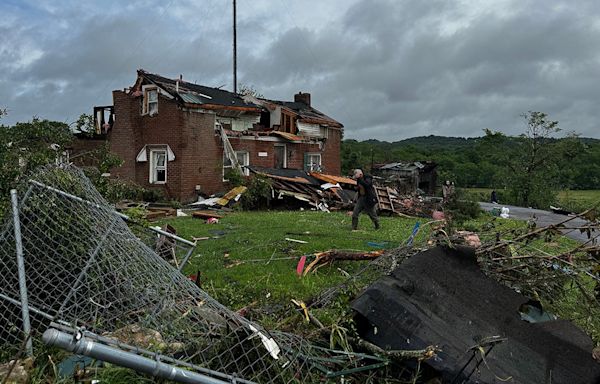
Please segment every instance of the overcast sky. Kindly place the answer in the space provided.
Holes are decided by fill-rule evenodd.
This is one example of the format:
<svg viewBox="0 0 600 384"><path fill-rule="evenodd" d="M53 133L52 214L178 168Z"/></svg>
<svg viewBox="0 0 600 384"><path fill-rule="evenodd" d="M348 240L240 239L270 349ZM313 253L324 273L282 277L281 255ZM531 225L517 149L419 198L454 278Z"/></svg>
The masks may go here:
<svg viewBox="0 0 600 384"><path fill-rule="evenodd" d="M599 1L455 0L238 0L238 83L252 86L268 98L290 100L297 91L311 92L313 106L345 124L345 138L395 140L422 135L481 136L484 127L516 135L525 128L520 114L530 110L547 112L566 131L574 131L586 136L600 138L600 5ZM111 91L133 85L138 68L174 78L182 74L185 80L232 90L232 5L230 0L42 1L0 0L0 106L10 111L0 122L7 124L29 120L32 116L70 122L96 105L112 105Z"/></svg>

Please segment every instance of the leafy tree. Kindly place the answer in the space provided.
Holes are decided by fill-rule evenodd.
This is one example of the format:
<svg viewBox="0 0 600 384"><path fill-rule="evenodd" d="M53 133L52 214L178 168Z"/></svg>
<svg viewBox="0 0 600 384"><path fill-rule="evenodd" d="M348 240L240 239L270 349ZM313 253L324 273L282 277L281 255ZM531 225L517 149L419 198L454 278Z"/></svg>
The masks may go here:
<svg viewBox="0 0 600 384"><path fill-rule="evenodd" d="M561 185L559 176L562 162L577 151L577 142L573 136L567 140L557 140L551 136L560 131L557 121L550 120L544 112L530 112L522 115L526 122L526 131L513 141L495 133L489 134L488 142L494 142L503 152L495 155L506 165L501 172L510 198L512 202L519 205L546 208L556 200L557 192ZM501 143L505 145L497 145Z"/></svg>
<svg viewBox="0 0 600 384"><path fill-rule="evenodd" d="M0 212L4 209L9 198L9 191L16 186L21 176L28 173L36 167L53 162L60 156L65 147L74 139L68 125L64 123L34 118L28 123L17 123L13 126L0 125Z"/></svg>

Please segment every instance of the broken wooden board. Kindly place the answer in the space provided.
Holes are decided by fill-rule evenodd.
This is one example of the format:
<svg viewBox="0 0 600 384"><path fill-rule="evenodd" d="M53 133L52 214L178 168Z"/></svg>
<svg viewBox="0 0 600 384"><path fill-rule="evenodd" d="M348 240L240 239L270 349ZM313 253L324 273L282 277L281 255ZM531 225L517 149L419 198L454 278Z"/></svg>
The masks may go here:
<svg viewBox="0 0 600 384"><path fill-rule="evenodd" d="M229 201L244 193L247 189L247 187L243 186L239 186L232 189L216 202L218 205L223 206L228 205Z"/></svg>
<svg viewBox="0 0 600 384"><path fill-rule="evenodd" d="M343 183L341 184L355 185L357 184L356 180L340 176L325 174L317 172L309 172L309 175L319 180L324 181L328 183L334 184Z"/></svg>
<svg viewBox="0 0 600 384"><path fill-rule="evenodd" d="M315 258L306 268L303 273L303 276L305 276L318 265L323 265L332 262L336 260L370 260L375 259L381 256L384 252L384 250L380 250L367 252L352 252L336 250L328 250L330 251L321 252L314 254Z"/></svg>
<svg viewBox="0 0 600 384"><path fill-rule="evenodd" d="M151 208L147 208L147 210L144 216L145 219L150 220L154 220L160 218L171 216L176 216L177 211L173 208L165 207L159 207L161 208L155 207L149 207Z"/></svg>
<svg viewBox="0 0 600 384"><path fill-rule="evenodd" d="M374 186L380 211L387 211L391 212L396 213L389 187L381 186Z"/></svg>
<svg viewBox="0 0 600 384"><path fill-rule="evenodd" d="M207 210L198 210L200 211L196 211L192 212L192 217L197 218L203 219L203 220L211 218L215 218L220 219L223 217L221 215L217 214L213 211Z"/></svg>

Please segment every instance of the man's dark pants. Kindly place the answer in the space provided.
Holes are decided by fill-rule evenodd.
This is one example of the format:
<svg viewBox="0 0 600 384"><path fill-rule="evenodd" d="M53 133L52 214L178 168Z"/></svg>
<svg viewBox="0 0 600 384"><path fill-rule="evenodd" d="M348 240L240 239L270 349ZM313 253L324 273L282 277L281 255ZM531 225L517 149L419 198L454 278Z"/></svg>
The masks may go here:
<svg viewBox="0 0 600 384"><path fill-rule="evenodd" d="M378 217L376 211L376 205L368 206L366 196L360 196L357 201L352 215L352 229L356 230L358 227L359 218L359 214L363 211L369 216L377 230L380 227Z"/></svg>

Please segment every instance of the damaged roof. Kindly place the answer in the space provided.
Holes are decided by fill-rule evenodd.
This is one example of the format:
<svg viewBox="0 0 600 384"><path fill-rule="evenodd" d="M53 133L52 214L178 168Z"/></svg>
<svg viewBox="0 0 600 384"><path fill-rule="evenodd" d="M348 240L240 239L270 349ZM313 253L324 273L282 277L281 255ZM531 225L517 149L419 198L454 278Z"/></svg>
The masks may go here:
<svg viewBox="0 0 600 384"><path fill-rule="evenodd" d="M260 112L263 109L259 106L243 99L242 96L225 90L191 83L181 80L170 79L156 74L149 73L141 69L138 72L138 84L140 78L161 88L185 104L198 106L203 108L226 109L236 109L240 110Z"/></svg>
<svg viewBox="0 0 600 384"><path fill-rule="evenodd" d="M265 99L257 99L266 103L282 107L292 112L298 116L299 121L309 124L317 124L324 125L335 128L343 128L343 124L321 112L313 107L302 102L273 100Z"/></svg>
<svg viewBox="0 0 600 384"><path fill-rule="evenodd" d="M382 164L378 164L374 165L374 169L393 171L402 170L417 170L425 172L429 171L437 167L437 163L430 161L414 161L410 162L395 162Z"/></svg>
<svg viewBox="0 0 600 384"><path fill-rule="evenodd" d="M457 249L437 247L416 255L404 262L388 276L384 276L372 285L351 304L357 314L356 318L359 334L365 339L381 347L396 350L420 349L436 344L442 351L425 362L442 375L443 382L462 383L497 383L511 378L510 382L524 384L555 383L583 384L600 382L600 365L592 357L593 342L583 331L567 320L557 320L533 323L524 321L519 310L530 301L525 297L485 275L477 265L474 249L465 247ZM485 363L475 367L482 354L478 348L484 341L497 336L493 349L485 356ZM481 346L485 352L491 345Z"/></svg>

